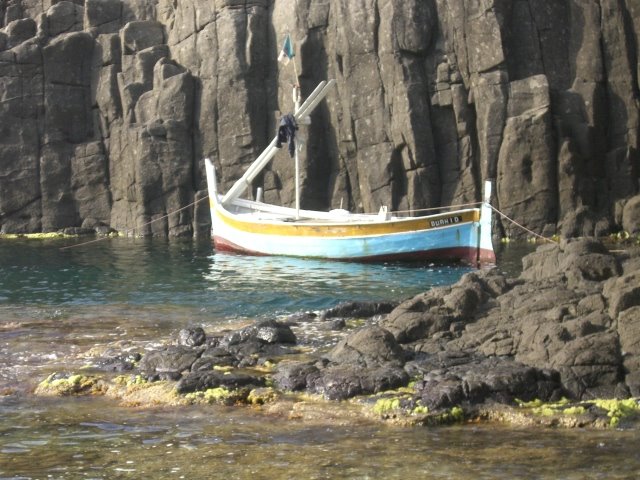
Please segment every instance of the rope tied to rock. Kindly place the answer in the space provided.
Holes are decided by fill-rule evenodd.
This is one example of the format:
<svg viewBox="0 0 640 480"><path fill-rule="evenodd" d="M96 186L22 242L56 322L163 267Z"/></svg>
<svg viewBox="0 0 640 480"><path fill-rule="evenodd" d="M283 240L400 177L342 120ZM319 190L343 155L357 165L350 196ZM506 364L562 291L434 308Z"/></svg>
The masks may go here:
<svg viewBox="0 0 640 480"><path fill-rule="evenodd" d="M524 226L511 218L489 203L488 205L491 209L503 218L524 231L535 237L547 242L557 244L557 241L539 234ZM151 224L169 217L169 216L191 207L208 198L208 195L205 196L185 206L145 223L139 227L131 229L124 230L123 234L128 235ZM418 209L393 211L392 214L397 214L423 212L433 211L447 209L456 209L468 207L476 207L484 202L473 202L471 203L461 204L444 207L434 207ZM64 250L82 246L102 241L112 237L107 236L72 245L63 247L59 250Z"/></svg>
<svg viewBox="0 0 640 480"><path fill-rule="evenodd" d="M431 211L457 209L468 207L476 207L483 204L483 202L473 202L471 203L461 204L442 207L420 208L422 209L403 210L393 211L392 214L403 214L408 213L410 214L420 212L427 212ZM489 203L488 205L491 209L503 218L524 231L531 235L544 241L556 244L559 243L555 240L541 235L522 225L505 214Z"/></svg>
<svg viewBox="0 0 640 480"><path fill-rule="evenodd" d="M502 217L521 229L526 232L540 239L551 243L558 244L557 241L539 234L525 227L502 212L492 205L488 204L491 209Z"/></svg>
<svg viewBox="0 0 640 480"><path fill-rule="evenodd" d="M208 198L209 198L207 194L201 198L187 205L176 210L170 212L162 216L145 223L139 227L124 230L122 233L126 235L133 234L137 230L139 230L151 224L169 217L169 216L191 207L195 205ZM113 237L107 236L102 237L81 243L63 247L60 248L60 250L65 250L86 245L98 242L112 238Z"/></svg>

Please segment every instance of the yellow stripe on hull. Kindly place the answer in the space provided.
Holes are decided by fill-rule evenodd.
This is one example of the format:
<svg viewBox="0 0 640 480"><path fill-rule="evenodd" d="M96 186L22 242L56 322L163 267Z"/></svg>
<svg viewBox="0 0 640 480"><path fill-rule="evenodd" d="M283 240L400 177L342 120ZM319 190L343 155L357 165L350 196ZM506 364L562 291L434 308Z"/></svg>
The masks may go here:
<svg viewBox="0 0 640 480"><path fill-rule="evenodd" d="M250 233L282 236L319 237L357 237L409 232L463 224L469 222L480 221L480 211L476 209L462 211L454 213L448 213L426 217L410 218L384 222L340 223L335 224L330 222L320 223L283 223L247 221L239 219L235 216L212 206L215 210L216 217L222 222L235 230Z"/></svg>

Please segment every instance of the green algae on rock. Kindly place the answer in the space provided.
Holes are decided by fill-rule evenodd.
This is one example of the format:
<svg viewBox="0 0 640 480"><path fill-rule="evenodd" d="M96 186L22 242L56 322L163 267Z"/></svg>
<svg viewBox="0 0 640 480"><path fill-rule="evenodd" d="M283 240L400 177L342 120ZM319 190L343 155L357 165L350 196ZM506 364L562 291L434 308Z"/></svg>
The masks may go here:
<svg viewBox="0 0 640 480"><path fill-rule="evenodd" d="M234 405L263 405L277 401L281 394L270 387L260 387L252 389L246 388L230 388L221 386L219 387L209 388L203 391L198 391L185 394L183 397L188 404L211 404Z"/></svg>
<svg viewBox="0 0 640 480"><path fill-rule="evenodd" d="M373 412L378 415L384 418L387 418L392 415L395 415L401 412L401 407L400 398L382 398L376 401L373 407Z"/></svg>
<svg viewBox="0 0 640 480"><path fill-rule="evenodd" d="M39 395L61 396L85 394L99 394L103 393L103 387L101 384L101 377L77 374L69 375L57 373L52 373L36 387L35 393Z"/></svg>
<svg viewBox="0 0 640 480"><path fill-rule="evenodd" d="M148 385L150 382L140 375L119 375L113 379L113 383L120 386L129 387L137 386Z"/></svg>
<svg viewBox="0 0 640 480"><path fill-rule="evenodd" d="M584 401L573 401L563 398L554 402L544 402L538 399L527 402L516 400L516 406L500 405L486 405L467 407L457 405L450 408L431 410L408 395L407 388L390 391L351 402L348 409L344 402L341 407L350 410L350 417L372 418L406 426L441 426L473 420L496 421L513 425L535 425L565 427L615 428L631 424L640 417L640 402L638 398L618 399L599 399ZM121 375L110 378L95 375L52 373L36 387L35 394L45 396L102 395L119 400L125 406L174 406L200 404L204 405L271 406L265 412L281 413L278 404L289 405L288 410L292 411L309 400L305 395L287 395L273 387L245 388L216 387L179 395L172 381L149 382L140 375ZM315 408L322 410L324 404L329 412L335 408L335 402L314 395ZM357 407L355 417L353 407Z"/></svg>
<svg viewBox="0 0 640 480"><path fill-rule="evenodd" d="M631 419L640 417L640 399L629 398L627 399L597 399L593 401L593 404L599 408L604 410L610 419L610 427L618 427L621 421L627 419Z"/></svg>
<svg viewBox="0 0 640 480"><path fill-rule="evenodd" d="M281 394L271 386L262 387L253 389L249 392L247 399L248 403L252 405L264 405L268 403L272 403L276 401L280 398Z"/></svg>
<svg viewBox="0 0 640 480"><path fill-rule="evenodd" d="M557 418L561 416L572 417L577 420L581 418L589 417L593 426L606 425L614 428L620 426L622 421L631 421L640 417L640 400L635 398L619 399L600 399L572 402L565 398L555 402L543 402L537 399L529 402L517 401L518 407L526 410L533 416L552 417ZM567 422L558 420L562 423Z"/></svg>
<svg viewBox="0 0 640 480"><path fill-rule="evenodd" d="M0 239L46 239L69 238L74 238L79 236L75 234L67 234L60 232L40 232L38 233L23 233L15 234L11 233L5 234L0 234Z"/></svg>
<svg viewBox="0 0 640 480"><path fill-rule="evenodd" d="M184 398L188 403L195 404L217 404L230 405L247 403L248 396L250 391L246 388L232 389L224 387L214 387L202 391L198 391L185 394Z"/></svg>
<svg viewBox="0 0 640 480"><path fill-rule="evenodd" d="M454 406L448 409L439 409L432 411L425 405L418 401L413 400L411 396L404 393L405 389L401 389L396 396L390 396L389 392L385 392L382 397L377 399L373 405L369 410L375 417L395 423L410 425L426 425L433 426L459 423L465 420L466 416L465 412L461 406Z"/></svg>

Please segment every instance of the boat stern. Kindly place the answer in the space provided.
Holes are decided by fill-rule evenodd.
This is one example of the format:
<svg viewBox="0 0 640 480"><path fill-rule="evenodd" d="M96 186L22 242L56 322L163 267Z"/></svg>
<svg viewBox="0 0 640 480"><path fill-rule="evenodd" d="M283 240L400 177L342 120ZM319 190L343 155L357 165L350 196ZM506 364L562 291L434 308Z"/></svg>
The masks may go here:
<svg viewBox="0 0 640 480"><path fill-rule="evenodd" d="M497 263L492 241L492 209L490 202L492 191L492 181L486 181L484 187L483 196L483 200L480 211L480 215L478 241L479 241L477 259L478 266L487 265Z"/></svg>

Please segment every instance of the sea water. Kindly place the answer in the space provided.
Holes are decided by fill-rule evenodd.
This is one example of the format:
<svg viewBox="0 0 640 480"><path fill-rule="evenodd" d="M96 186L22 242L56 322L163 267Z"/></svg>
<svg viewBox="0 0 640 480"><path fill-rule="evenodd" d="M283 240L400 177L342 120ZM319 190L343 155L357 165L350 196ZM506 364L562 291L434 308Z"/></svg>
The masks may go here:
<svg viewBox="0 0 640 480"><path fill-rule="evenodd" d="M53 371L81 369L90 351L121 348L148 349L165 341L185 326L201 325L207 329L238 325L264 318L278 318L291 313L329 308L342 301L400 301L432 287L454 283L470 268L433 265L359 264L223 254L214 252L209 242L130 239L112 239L67 249L80 239L48 241L19 239L0 241L0 478L24 479L57 478L236 478L241 479L322 478L633 478L640 469L640 437L636 430L589 431L507 427L499 425L466 425L438 428L400 428L357 417L346 421L344 416L296 419L286 415L269 415L251 408L213 406L137 408L120 406L116 401L97 397L42 398L33 396L33 387ZM500 254L498 267L517 275L521 250L514 248Z"/></svg>

